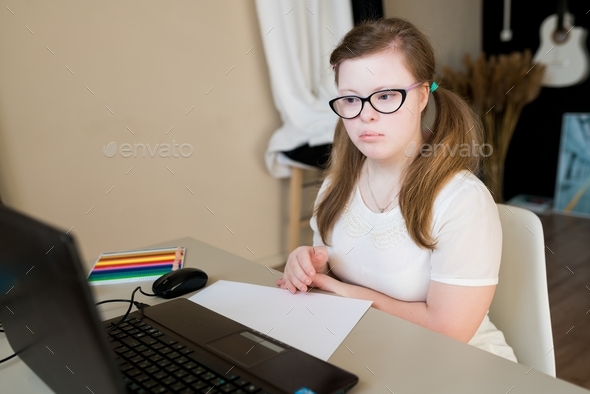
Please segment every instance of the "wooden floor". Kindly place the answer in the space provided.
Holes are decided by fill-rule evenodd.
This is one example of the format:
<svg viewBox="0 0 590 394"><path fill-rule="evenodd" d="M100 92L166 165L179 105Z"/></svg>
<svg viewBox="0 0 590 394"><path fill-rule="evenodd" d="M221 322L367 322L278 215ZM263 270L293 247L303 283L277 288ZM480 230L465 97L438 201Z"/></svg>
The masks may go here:
<svg viewBox="0 0 590 394"><path fill-rule="evenodd" d="M590 389L590 219L554 214L539 216L543 225L546 247L546 261L549 296L555 352L557 377L583 387Z"/></svg>

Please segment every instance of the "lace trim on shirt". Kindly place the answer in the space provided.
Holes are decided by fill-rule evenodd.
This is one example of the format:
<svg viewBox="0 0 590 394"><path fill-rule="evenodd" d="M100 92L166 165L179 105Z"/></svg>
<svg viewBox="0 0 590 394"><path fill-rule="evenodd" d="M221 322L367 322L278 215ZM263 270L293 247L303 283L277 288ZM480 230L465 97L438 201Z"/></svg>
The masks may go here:
<svg viewBox="0 0 590 394"><path fill-rule="evenodd" d="M347 205L343 214L345 233L352 238L358 238L366 236L370 237L373 244L377 249L384 250L390 249L398 244L408 237L408 233L403 218L398 215L392 215L392 219L379 225L375 225L365 218L355 209Z"/></svg>

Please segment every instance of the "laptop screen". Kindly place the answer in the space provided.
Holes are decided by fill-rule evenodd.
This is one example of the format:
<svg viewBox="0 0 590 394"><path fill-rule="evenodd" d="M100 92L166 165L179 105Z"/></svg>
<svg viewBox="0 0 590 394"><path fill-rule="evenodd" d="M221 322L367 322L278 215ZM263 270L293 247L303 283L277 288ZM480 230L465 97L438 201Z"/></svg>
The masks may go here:
<svg viewBox="0 0 590 394"><path fill-rule="evenodd" d="M0 320L5 330L6 336L13 350L52 390L58 393L125 393L120 375L110 353L110 349L82 268L73 237L13 210L0 205Z"/></svg>

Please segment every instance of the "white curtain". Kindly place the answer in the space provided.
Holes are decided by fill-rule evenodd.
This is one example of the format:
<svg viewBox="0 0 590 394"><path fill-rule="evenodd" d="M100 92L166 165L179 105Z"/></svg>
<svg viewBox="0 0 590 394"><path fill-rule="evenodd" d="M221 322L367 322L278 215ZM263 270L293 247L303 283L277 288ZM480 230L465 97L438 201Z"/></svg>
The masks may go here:
<svg viewBox="0 0 590 394"><path fill-rule="evenodd" d="M333 72L329 64L329 56L341 37L353 27L353 19L350 1L344 0L256 0L256 6L266 58L269 70L273 97L276 107L280 113L283 125L274 132L269 142L265 156L266 165L272 176L279 178L288 177L291 173L287 158L280 152L289 151L306 143L312 146L322 145L333 142L333 134L337 117L328 106L328 101L336 96Z"/></svg>

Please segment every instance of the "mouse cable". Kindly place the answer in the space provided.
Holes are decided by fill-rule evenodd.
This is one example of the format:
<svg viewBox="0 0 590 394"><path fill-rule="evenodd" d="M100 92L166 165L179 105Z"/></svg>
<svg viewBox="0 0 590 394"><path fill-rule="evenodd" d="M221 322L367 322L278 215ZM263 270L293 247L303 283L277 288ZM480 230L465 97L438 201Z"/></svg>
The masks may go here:
<svg viewBox="0 0 590 394"><path fill-rule="evenodd" d="M12 354L12 355L0 360L0 364L9 360L13 358L17 355L16 353ZM0 332L4 332L6 331L2 328L0 328ZM0 323L0 327L3 327L1 321Z"/></svg>
<svg viewBox="0 0 590 394"><path fill-rule="evenodd" d="M119 327L127 318L131 310L134 305L140 310L150 306L150 305L136 301L134 300L135 294L138 291L147 296L156 296L153 294L149 294L144 292L140 287L138 287L133 290L130 300L124 299L118 299L106 300L96 303L97 306L103 304L111 302L128 302L129 306L126 312L118 322L108 329L108 332L112 331Z"/></svg>
<svg viewBox="0 0 590 394"><path fill-rule="evenodd" d="M151 297L155 297L156 296L155 294L151 294L144 292L141 288L140 286L139 289L139 290L143 295Z"/></svg>
<svg viewBox="0 0 590 394"><path fill-rule="evenodd" d="M0 360L0 364L5 362L17 356L16 352L15 354L12 354L12 355Z"/></svg>
<svg viewBox="0 0 590 394"><path fill-rule="evenodd" d="M136 301L125 299L110 299L108 300L104 300L99 302L95 304L96 306L107 303L116 302L124 302L133 303L138 309L142 309L151 305L146 304ZM136 291L140 291L143 295L148 296L155 296L155 294L151 294L144 292L141 288L140 286L133 291L132 296ZM0 323L0 328L1 326L1 321Z"/></svg>

